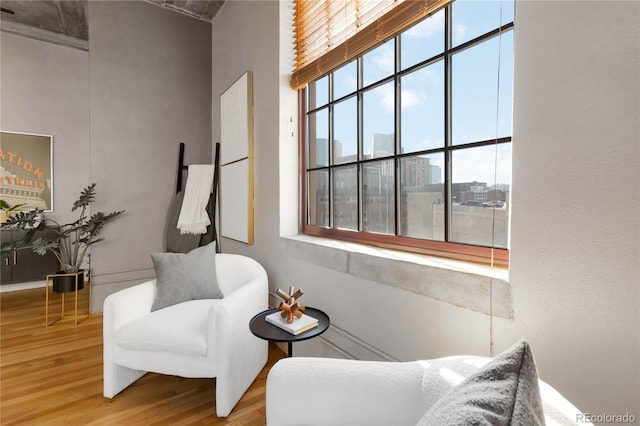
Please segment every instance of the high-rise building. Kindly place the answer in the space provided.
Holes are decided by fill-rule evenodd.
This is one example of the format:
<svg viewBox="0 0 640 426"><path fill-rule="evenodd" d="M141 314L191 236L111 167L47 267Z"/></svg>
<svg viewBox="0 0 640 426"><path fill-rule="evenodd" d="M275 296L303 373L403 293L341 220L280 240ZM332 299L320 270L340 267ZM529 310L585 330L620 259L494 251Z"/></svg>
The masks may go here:
<svg viewBox="0 0 640 426"><path fill-rule="evenodd" d="M370 148L370 153L372 157L378 157L390 155L393 155L395 151L395 139L393 133L375 133L372 138Z"/></svg>
<svg viewBox="0 0 640 426"><path fill-rule="evenodd" d="M442 168L439 166L430 164L429 166L430 176L430 183L433 184L441 184L442 182Z"/></svg>

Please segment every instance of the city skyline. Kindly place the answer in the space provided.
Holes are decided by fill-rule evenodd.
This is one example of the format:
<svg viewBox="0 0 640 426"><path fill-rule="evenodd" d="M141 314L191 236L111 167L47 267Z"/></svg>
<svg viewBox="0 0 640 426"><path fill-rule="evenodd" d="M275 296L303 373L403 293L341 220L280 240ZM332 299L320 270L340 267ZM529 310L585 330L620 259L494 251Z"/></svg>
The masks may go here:
<svg viewBox="0 0 640 426"><path fill-rule="evenodd" d="M473 141L493 139L511 135L512 80L513 60L513 31L507 31L499 36L453 56L452 111L453 115L451 141L454 145ZM439 61L405 75L400 80L401 88L400 93L401 119L399 123L401 152L405 154L444 146L444 61ZM514 16L513 1L479 2L459 0L453 4L453 46L459 45L491 29L512 21ZM509 146L457 153L453 161L452 177L458 181L480 180L502 184L510 184L511 151ZM444 11L440 11L405 32L401 37L401 71L444 50ZM375 134L394 134L394 89L391 81L363 93L363 155L371 154L369 142ZM343 156L357 154L357 99L351 96L335 104L333 138L342 144ZM393 39L363 55L363 85L367 85L391 75L394 71L393 55L395 43ZM334 72L334 100L348 95L357 89L357 63L353 61ZM320 107L329 101L327 77L317 81L312 107ZM328 112L322 109L315 114L315 138L328 138ZM444 158L431 161L444 170Z"/></svg>
<svg viewBox="0 0 640 426"><path fill-rule="evenodd" d="M435 240L501 247L507 247L511 177L511 146L513 67L513 27L500 28L513 21L513 1L481 2L458 0L450 6L451 46L445 46L445 14L444 9L333 72L311 84L308 92L309 122L308 166L309 224ZM472 44L464 44L480 36L484 36ZM488 33L498 28L497 34Z"/></svg>

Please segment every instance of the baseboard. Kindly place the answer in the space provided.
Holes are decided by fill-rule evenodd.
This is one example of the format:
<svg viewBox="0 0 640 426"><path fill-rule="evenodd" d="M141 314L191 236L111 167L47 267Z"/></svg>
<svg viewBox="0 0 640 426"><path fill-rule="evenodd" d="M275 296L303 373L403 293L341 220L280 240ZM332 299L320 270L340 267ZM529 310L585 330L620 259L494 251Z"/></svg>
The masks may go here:
<svg viewBox="0 0 640 426"><path fill-rule="evenodd" d="M398 361L397 359L378 348L371 345L337 325L332 323L326 332L316 338L306 342L294 343L296 353L304 354L311 353L350 359L385 361ZM92 290L91 313L102 312L102 307L105 297L117 291L145 281L154 278L154 270L150 268L106 273L92 276ZM8 284L0 286L0 292L20 290L34 288L45 288L45 281L37 281L24 283ZM276 294L269 292L273 302L277 299ZM286 353L286 345L281 346Z"/></svg>
<svg viewBox="0 0 640 426"><path fill-rule="evenodd" d="M155 272L153 268L138 268L140 269L135 269L97 273L93 272L91 277L93 286L139 281L149 280L155 278Z"/></svg>
<svg viewBox="0 0 640 426"><path fill-rule="evenodd" d="M149 280L155 278L155 273L153 268L142 268L135 269L102 273L92 273L92 282L91 313L99 313L103 311L104 300L110 295L118 291Z"/></svg>
<svg viewBox="0 0 640 426"><path fill-rule="evenodd" d="M4 284L0 285L0 293L3 292L17 291L22 290L38 288L44 288L46 284L46 281L42 280L43 281L21 282L22 283Z"/></svg>
<svg viewBox="0 0 640 426"><path fill-rule="evenodd" d="M328 330L321 336L321 340L332 349L342 353L345 358L362 360L383 361L399 361L395 357L375 347L360 339L356 336L344 330L335 324L331 324Z"/></svg>

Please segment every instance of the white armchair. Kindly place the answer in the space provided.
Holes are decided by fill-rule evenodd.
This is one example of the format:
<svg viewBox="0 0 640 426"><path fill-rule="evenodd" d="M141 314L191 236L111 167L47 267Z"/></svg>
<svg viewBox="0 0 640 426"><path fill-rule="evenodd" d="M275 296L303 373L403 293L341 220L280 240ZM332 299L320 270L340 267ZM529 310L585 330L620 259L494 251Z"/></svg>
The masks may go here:
<svg viewBox="0 0 640 426"><path fill-rule="evenodd" d="M104 397L112 398L147 372L152 372L194 378L216 378L216 414L226 418L267 362L268 343L252 335L249 329L249 321L255 314L268 308L268 281L264 268L254 260L244 256L231 254L216 254L216 279L225 298L187 301L151 312L156 292L155 280L125 289L107 297L104 303L103 326L104 352Z"/></svg>
<svg viewBox="0 0 640 426"><path fill-rule="evenodd" d="M337 359L296 357L279 360L271 369L268 375L266 397L267 425L282 426L304 425L311 426L345 425L354 426L394 425L398 426L423 424L423 415L453 388L489 362L492 358L472 356L453 356L438 359L409 362L380 362ZM538 381L546 425L578 425L591 424L581 412L546 382ZM536 424L533 420L522 422L515 421L509 424ZM438 422L437 426L467 423Z"/></svg>

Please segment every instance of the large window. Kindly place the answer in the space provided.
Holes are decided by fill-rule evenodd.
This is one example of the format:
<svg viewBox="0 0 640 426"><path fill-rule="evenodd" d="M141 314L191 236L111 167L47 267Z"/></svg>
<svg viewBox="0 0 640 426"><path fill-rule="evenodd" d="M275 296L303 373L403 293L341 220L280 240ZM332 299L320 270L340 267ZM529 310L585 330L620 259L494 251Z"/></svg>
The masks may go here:
<svg viewBox="0 0 640 426"><path fill-rule="evenodd" d="M511 168L511 152L514 1L473 1L457 0L429 17L330 73L310 83L301 93L306 126L303 146L306 162L304 170L304 233L473 260L507 262Z"/></svg>

